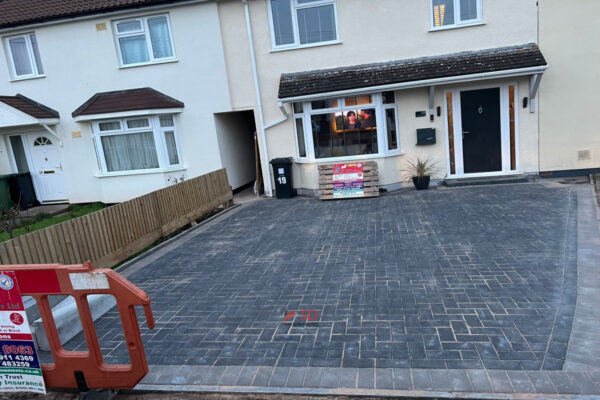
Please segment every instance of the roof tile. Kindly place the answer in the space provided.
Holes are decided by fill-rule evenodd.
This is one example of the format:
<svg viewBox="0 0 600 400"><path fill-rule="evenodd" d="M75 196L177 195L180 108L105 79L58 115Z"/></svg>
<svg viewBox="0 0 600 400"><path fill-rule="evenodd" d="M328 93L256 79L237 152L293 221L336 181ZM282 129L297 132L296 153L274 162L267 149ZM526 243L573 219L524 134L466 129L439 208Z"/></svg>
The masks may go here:
<svg viewBox="0 0 600 400"><path fill-rule="evenodd" d="M0 96L0 102L4 103L10 106L35 118L39 118L43 119L48 118L59 118L59 113L56 111L48 107L26 97L20 94L15 95L17 96Z"/></svg>
<svg viewBox="0 0 600 400"><path fill-rule="evenodd" d="M403 60L381 63L360 65L322 70L283 74L280 79L279 94L279 99L315 94L354 89L367 88L393 84L448 77L516 69L546 65L546 61L536 44L530 44L437 56Z"/></svg>
<svg viewBox="0 0 600 400"><path fill-rule="evenodd" d="M190 0L0 0L0 28L4 28L68 18L69 18L105 12L170 3L188 1Z"/></svg>
<svg viewBox="0 0 600 400"><path fill-rule="evenodd" d="M98 93L93 96L72 113L73 118L82 115L105 114L109 113L130 111L145 110L180 108L184 107L184 103L155 90L151 88L140 88L135 89Z"/></svg>

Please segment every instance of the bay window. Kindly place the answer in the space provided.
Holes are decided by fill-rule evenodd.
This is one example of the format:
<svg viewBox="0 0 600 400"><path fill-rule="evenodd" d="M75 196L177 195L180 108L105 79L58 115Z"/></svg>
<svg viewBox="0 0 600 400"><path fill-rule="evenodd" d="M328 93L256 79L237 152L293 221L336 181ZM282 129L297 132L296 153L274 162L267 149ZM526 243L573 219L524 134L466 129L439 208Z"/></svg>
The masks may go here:
<svg viewBox="0 0 600 400"><path fill-rule="evenodd" d="M481 0L431 0L431 25L432 29L441 29L451 27L457 27L463 25L468 25L478 23L482 21L482 5Z"/></svg>
<svg viewBox="0 0 600 400"><path fill-rule="evenodd" d="M316 100L293 104L298 160L353 159L368 157L383 156L399 152L394 92L389 92Z"/></svg>
<svg viewBox="0 0 600 400"><path fill-rule="evenodd" d="M273 48L286 48L297 47L321 43L334 42L338 40L336 15L336 0L268 0L272 43Z"/></svg>
<svg viewBox="0 0 600 400"><path fill-rule="evenodd" d="M169 19L167 15L152 16L116 21L113 24L120 63L123 66L141 65L166 61L175 60L174 48Z"/></svg>
<svg viewBox="0 0 600 400"><path fill-rule="evenodd" d="M159 115L161 116L137 117L96 122L92 123L102 173L109 173L172 168L180 166L180 156L173 115Z"/></svg>

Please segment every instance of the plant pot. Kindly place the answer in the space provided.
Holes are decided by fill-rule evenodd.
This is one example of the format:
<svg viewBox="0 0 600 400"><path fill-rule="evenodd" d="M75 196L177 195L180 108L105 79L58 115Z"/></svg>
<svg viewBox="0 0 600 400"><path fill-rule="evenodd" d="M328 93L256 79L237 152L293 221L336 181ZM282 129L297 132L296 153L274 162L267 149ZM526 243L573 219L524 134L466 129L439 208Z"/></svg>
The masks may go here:
<svg viewBox="0 0 600 400"><path fill-rule="evenodd" d="M430 176L422 176L420 177L413 177L412 180L414 185L417 190L423 190L428 189L430 181Z"/></svg>

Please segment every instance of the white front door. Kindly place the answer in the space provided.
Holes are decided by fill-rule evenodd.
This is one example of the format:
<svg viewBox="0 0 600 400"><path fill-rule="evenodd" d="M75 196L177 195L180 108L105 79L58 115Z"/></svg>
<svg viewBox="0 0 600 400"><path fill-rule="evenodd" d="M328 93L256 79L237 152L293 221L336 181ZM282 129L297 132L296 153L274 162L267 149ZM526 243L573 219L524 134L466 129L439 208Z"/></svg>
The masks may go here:
<svg viewBox="0 0 600 400"><path fill-rule="evenodd" d="M31 160L30 170L36 189L38 200L42 202L67 201L67 195L64 180L63 171L56 139L46 133L27 134L24 139L26 140L29 150Z"/></svg>

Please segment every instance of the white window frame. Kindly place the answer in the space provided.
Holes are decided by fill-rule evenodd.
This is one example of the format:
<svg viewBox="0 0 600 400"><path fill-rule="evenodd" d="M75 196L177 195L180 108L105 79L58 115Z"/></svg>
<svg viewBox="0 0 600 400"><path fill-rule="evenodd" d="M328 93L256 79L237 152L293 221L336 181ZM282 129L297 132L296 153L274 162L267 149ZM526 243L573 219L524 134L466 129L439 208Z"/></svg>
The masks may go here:
<svg viewBox="0 0 600 400"><path fill-rule="evenodd" d="M337 0L316 0L310 3L300 4L295 0L289 0L292 14L292 26L294 37L294 42L289 44L279 45L276 44L275 33L273 22L273 17L272 13L271 0L267 0L268 14L271 42L273 50L280 50L301 48L321 46L340 43L339 34L337 10ZM316 7L324 5L333 5L335 21L335 25L336 39L327 41L303 44L300 44L300 37L298 23L298 10Z"/></svg>
<svg viewBox="0 0 600 400"><path fill-rule="evenodd" d="M150 172L159 172L183 168L183 164L180 141L178 135L176 118L174 114L162 114L165 115L171 115L173 119L173 127L160 127L160 115L138 116L132 116L124 118L116 118L94 121L91 123L94 140L96 147L100 170L103 175L119 175L136 174ZM158 168L139 169L119 171L108 171L106 163L106 157L101 138L104 136L125 135L131 133L147 132L152 131L159 164ZM178 159L179 163L175 165L170 165L169 161L166 141L164 131L173 131L175 139ZM128 128L126 120L149 119L149 127L133 128ZM100 131L99 124L107 122L120 122L122 129L107 131Z"/></svg>
<svg viewBox="0 0 600 400"><path fill-rule="evenodd" d="M397 101L389 104L383 104L382 93L364 93L335 98L338 102L338 107L332 108L326 108L313 110L311 102L319 100L317 99L302 102L303 108L303 113L294 113L294 120L293 120L296 148L297 160L300 162L334 162L360 160L374 158L379 158L398 155L402 154L400 140L398 117ZM377 153L335 157L319 158L315 158L315 153L311 119L313 115L325 114L339 112L353 111L364 108L371 108L375 109L377 133L378 152ZM393 150L388 150L387 133L387 122L385 118L385 109L394 109L395 113L396 131L398 143L398 148ZM304 135L306 150L306 157L299 157L299 151L295 119L303 118ZM351 97L369 94L372 98L372 103L366 104L345 106L345 97Z"/></svg>
<svg viewBox="0 0 600 400"><path fill-rule="evenodd" d="M177 59L170 18L169 14L157 14L155 15L149 15L141 17L135 17L116 20L112 21L113 34L120 67L123 68L133 67L170 62L177 61ZM148 19L158 18L165 17L167 22L171 47L173 53L171 57L154 58L154 56L148 23ZM123 56L119 40L119 38L134 36L138 36L143 33L144 34L149 58L149 61L145 62L125 64L123 61ZM117 24L125 22L132 22L134 21L140 22L141 28L140 30L125 32L127 33L119 33Z"/></svg>
<svg viewBox="0 0 600 400"><path fill-rule="evenodd" d="M483 23L482 0L476 0L477 12L477 19L463 20L465 21L460 20L460 0L453 0L454 4L454 24L445 25L437 26L437 28L434 24L434 9L433 0L429 0L430 6L430 18L429 22L430 26L430 30L434 31L441 30L464 27L475 25L479 25Z"/></svg>
<svg viewBox="0 0 600 400"><path fill-rule="evenodd" d="M305 116L305 112L297 113L293 112L293 120L294 138L296 145L296 152L297 160L302 160L307 161L309 158L309 153L308 144L306 140ZM298 139L298 135L303 135L304 139L305 152L305 156L300 156L300 151ZM303 126L303 132L298 132L296 120L301 118ZM294 112L294 107L292 104L292 109ZM303 104L304 107L304 103Z"/></svg>
<svg viewBox="0 0 600 400"><path fill-rule="evenodd" d="M398 116L398 112L395 100L394 103L384 104L382 102L382 115L384 132L385 140L385 154L389 156L390 155L396 155L401 154L400 145L400 132ZM394 110L394 117L395 121L396 133L397 148L391 150L389 149L388 136L387 131L388 133L387 119L384 112L389 109ZM396 95L394 92L394 96Z"/></svg>
<svg viewBox="0 0 600 400"><path fill-rule="evenodd" d="M31 35L35 35L37 41L37 34L34 32L27 32L17 35L8 36L4 38L5 50L9 64L12 80L20 80L36 78L45 77L45 73L41 73L39 72L34 50L31 40ZM17 75L15 63L9 41L12 39L17 39L20 38L24 38L27 48L29 57L29 61L32 67L32 74L22 75ZM41 51L38 39L38 50L40 54L40 58L39 63L43 65L41 58Z"/></svg>

